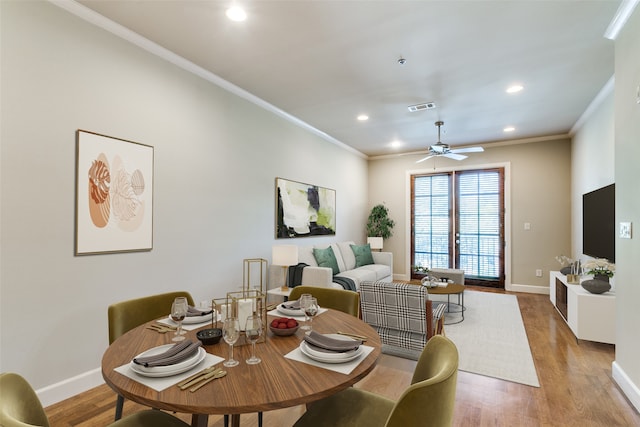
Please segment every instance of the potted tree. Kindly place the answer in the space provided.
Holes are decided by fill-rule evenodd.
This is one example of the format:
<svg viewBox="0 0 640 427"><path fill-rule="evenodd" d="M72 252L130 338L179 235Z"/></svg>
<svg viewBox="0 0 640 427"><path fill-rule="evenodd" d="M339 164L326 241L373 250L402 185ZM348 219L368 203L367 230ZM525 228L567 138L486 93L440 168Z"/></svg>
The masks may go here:
<svg viewBox="0 0 640 427"><path fill-rule="evenodd" d="M373 249L382 249L382 241L392 236L392 230L395 224L394 220L389 217L389 211L387 207L382 204L378 204L373 207L369 215L366 227L368 241L372 248Z"/></svg>

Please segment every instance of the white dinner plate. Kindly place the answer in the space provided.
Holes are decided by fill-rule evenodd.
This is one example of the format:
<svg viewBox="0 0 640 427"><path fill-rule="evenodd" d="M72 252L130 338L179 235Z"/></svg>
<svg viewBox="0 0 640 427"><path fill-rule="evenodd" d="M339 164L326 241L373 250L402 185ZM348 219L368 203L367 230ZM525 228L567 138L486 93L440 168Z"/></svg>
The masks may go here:
<svg viewBox="0 0 640 427"><path fill-rule="evenodd" d="M214 313L210 313L206 315L196 316L188 316L183 319L183 324L196 324L208 322L211 322L213 314ZM172 324L177 324L177 322L173 321L170 316L168 316L168 320L172 322Z"/></svg>
<svg viewBox="0 0 640 427"><path fill-rule="evenodd" d="M147 367L134 363L132 359L130 363L130 368L135 372L141 375L149 377L165 377L179 374L188 370L194 367L204 360L206 356L206 351L200 346L197 353L185 360L176 364L165 366ZM157 347L155 347L140 354L135 358L150 356L162 353L167 350L175 344L169 344Z"/></svg>
<svg viewBox="0 0 640 427"><path fill-rule="evenodd" d="M312 354L308 350L308 346L304 345L304 342L302 342L299 348L303 354L311 359L319 362L333 364L337 364L349 362L357 358L361 355L363 351L361 347L348 357L344 358L337 358L339 359L328 357L322 357Z"/></svg>
<svg viewBox="0 0 640 427"><path fill-rule="evenodd" d="M345 363L355 359L362 354L363 350L361 346L358 349L340 353L326 353L321 351L315 350L303 340L300 345L301 352L311 359L325 363ZM336 334L325 334L328 336L337 339L348 341L353 341L352 338Z"/></svg>
<svg viewBox="0 0 640 427"><path fill-rule="evenodd" d="M323 351L319 348L312 345L303 340L301 343L301 347L304 347L305 354L309 354L316 357L326 359L332 359L336 360L343 361L350 358L355 354L359 354L361 352L360 348L346 352L332 352L327 350Z"/></svg>
<svg viewBox="0 0 640 427"><path fill-rule="evenodd" d="M288 309L286 308L281 304L277 306L277 311L282 314L289 316L304 316L304 312L300 309Z"/></svg>

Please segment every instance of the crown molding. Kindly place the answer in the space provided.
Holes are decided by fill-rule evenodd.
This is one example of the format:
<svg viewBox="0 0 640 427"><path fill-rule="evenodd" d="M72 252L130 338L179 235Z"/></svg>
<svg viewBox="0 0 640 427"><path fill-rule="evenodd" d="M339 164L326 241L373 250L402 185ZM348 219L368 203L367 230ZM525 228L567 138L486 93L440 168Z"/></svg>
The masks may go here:
<svg viewBox="0 0 640 427"><path fill-rule="evenodd" d="M489 148L540 142L564 139L570 138L570 134L557 134L555 135L550 135L527 138L482 143L478 143L462 145L456 145L454 148L456 149L475 146L481 146L484 148ZM406 156L423 155L428 154L429 150L422 150L418 151L369 156L367 160L378 160L402 157Z"/></svg>
<svg viewBox="0 0 640 427"><path fill-rule="evenodd" d="M593 113L602 103L606 97L613 93L614 90L615 76L611 76L609 80L605 84L588 106L572 127L569 133L570 136L573 136L585 123L590 117Z"/></svg>
<svg viewBox="0 0 640 427"><path fill-rule="evenodd" d="M623 0L606 30L604 34L604 37L611 40L616 40L617 36L624 26L638 4L640 0Z"/></svg>

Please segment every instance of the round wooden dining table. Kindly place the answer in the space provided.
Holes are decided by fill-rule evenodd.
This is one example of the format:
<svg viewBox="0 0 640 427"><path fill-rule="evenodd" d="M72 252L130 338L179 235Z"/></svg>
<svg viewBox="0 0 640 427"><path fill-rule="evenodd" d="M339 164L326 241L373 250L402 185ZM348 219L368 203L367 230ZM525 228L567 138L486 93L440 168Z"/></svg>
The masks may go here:
<svg viewBox="0 0 640 427"><path fill-rule="evenodd" d="M192 426L207 426L209 414L231 415L231 426L239 426L240 414L262 412L309 403L331 395L354 384L371 372L381 353L380 337L374 329L360 319L339 311L330 309L313 319L313 330L323 334L340 332L367 337L366 345L374 348L348 375L284 357L299 346L305 332L300 328L294 335L286 337L276 336L266 327L266 341L256 344L256 355L263 360L257 365L249 365L244 362L250 355L251 345L238 346L234 348L234 358L241 362L239 366L228 368L218 365L228 372L225 377L212 381L195 392L185 391L174 385L159 392L115 371L115 369L129 363L133 358L146 350L172 342L173 333L159 333L147 328L147 323L126 333L113 342L104 353L102 360L102 374L105 381L113 390L127 399L157 409L192 414ZM216 344L203 346L207 352L228 359L230 347L222 340ZM187 331L187 338L197 342L196 330Z"/></svg>

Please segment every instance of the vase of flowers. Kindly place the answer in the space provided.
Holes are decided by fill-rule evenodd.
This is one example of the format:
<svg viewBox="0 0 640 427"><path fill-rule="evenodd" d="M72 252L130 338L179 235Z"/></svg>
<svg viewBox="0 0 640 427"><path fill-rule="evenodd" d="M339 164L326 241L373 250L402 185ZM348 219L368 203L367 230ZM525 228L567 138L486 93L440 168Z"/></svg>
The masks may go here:
<svg viewBox="0 0 640 427"><path fill-rule="evenodd" d="M578 263L572 259L563 255L559 255L561 256L556 256L556 260L560 263L561 267L560 272L564 275L577 274L576 268Z"/></svg>
<svg viewBox="0 0 640 427"><path fill-rule="evenodd" d="M584 263L583 266L587 274L593 275L593 279L583 281L581 284L583 288L592 293L599 294L609 291L611 287L609 280L615 274L615 264L611 263L606 259L594 259Z"/></svg>

